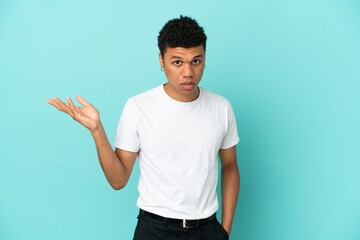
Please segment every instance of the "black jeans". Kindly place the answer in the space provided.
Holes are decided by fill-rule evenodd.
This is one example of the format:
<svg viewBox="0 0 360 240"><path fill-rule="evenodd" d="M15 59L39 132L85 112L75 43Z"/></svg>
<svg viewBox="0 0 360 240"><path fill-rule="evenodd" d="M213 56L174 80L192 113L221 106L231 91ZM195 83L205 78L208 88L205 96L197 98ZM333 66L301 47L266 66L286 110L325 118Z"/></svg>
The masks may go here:
<svg viewBox="0 0 360 240"><path fill-rule="evenodd" d="M184 228L166 223L165 221L154 219L139 212L137 225L135 231L133 240L228 240L229 237L226 231L219 222L216 218L209 222L196 228Z"/></svg>

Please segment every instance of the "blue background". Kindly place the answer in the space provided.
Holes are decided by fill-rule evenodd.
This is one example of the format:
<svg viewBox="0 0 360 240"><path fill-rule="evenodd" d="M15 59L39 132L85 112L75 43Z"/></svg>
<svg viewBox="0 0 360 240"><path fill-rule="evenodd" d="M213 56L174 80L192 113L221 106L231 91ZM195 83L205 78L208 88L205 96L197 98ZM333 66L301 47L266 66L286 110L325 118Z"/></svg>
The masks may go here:
<svg viewBox="0 0 360 240"><path fill-rule="evenodd" d="M157 35L165 22L182 14L196 19L208 35L206 69L200 86L226 97L232 104L237 120L240 142L237 146L241 183L239 199L231 235L231 239L262 240L301 240L305 239L348 240L360 239L360 139L360 97L360 1L351 0L202 1L93 1L53 0L11 1L1 0L0 5L0 106L1 112L0 159L0 240L31 239L131 239L137 218L137 183L139 171L137 162L127 187L119 191L114 191L107 182L98 162L95 145L89 131L69 116L59 111L44 101L57 95L64 102L69 95L79 107L75 97L78 93L98 109L109 140L113 144L119 119L126 100L130 97L166 82L158 60Z"/></svg>

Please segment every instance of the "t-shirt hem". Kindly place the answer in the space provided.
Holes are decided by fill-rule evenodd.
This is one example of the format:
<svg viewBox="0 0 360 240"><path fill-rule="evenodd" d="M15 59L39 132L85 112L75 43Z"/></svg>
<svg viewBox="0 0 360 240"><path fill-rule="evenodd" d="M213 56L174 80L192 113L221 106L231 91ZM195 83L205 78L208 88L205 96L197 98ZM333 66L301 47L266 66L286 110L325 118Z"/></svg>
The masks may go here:
<svg viewBox="0 0 360 240"><path fill-rule="evenodd" d="M138 152L139 150L139 148L137 147L135 147L128 145L116 143L115 143L112 145L116 148L117 148L127 151L134 152Z"/></svg>
<svg viewBox="0 0 360 240"><path fill-rule="evenodd" d="M239 140L241 139L237 138L237 140L230 144L226 144L225 146L221 146L220 149L227 149L234 146L239 143Z"/></svg>
<svg viewBox="0 0 360 240"><path fill-rule="evenodd" d="M219 206L212 208L209 210L201 214L197 215L186 215L188 214L181 215L167 211L158 211L160 210L159 208L143 207L136 205L140 208L144 210L161 216L169 218L184 219L189 219L187 220L196 219L201 219L209 217L216 212L219 208Z"/></svg>

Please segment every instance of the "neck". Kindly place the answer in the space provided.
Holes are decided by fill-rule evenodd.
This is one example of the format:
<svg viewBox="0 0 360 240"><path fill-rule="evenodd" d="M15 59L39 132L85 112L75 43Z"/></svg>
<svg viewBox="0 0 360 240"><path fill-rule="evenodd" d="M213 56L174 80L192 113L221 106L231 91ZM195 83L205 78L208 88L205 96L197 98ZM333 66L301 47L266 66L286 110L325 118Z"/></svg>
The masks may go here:
<svg viewBox="0 0 360 240"><path fill-rule="evenodd" d="M170 85L169 83L166 83L162 85L167 95L173 99L177 101L184 102L191 102L195 100L199 97L200 91L199 87L197 85L197 88L195 92L193 94L189 95L184 95L178 92L178 90L171 86Z"/></svg>

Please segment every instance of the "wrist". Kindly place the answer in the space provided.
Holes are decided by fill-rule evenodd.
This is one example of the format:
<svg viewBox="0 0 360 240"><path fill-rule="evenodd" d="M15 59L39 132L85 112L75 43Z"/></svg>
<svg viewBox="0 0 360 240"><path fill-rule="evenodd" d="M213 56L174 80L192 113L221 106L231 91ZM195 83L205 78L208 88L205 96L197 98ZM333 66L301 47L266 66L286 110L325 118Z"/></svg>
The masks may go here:
<svg viewBox="0 0 360 240"><path fill-rule="evenodd" d="M99 134L103 129L102 123L100 122L96 124L95 127L94 127L91 129L90 130L92 136L94 136L99 135Z"/></svg>

